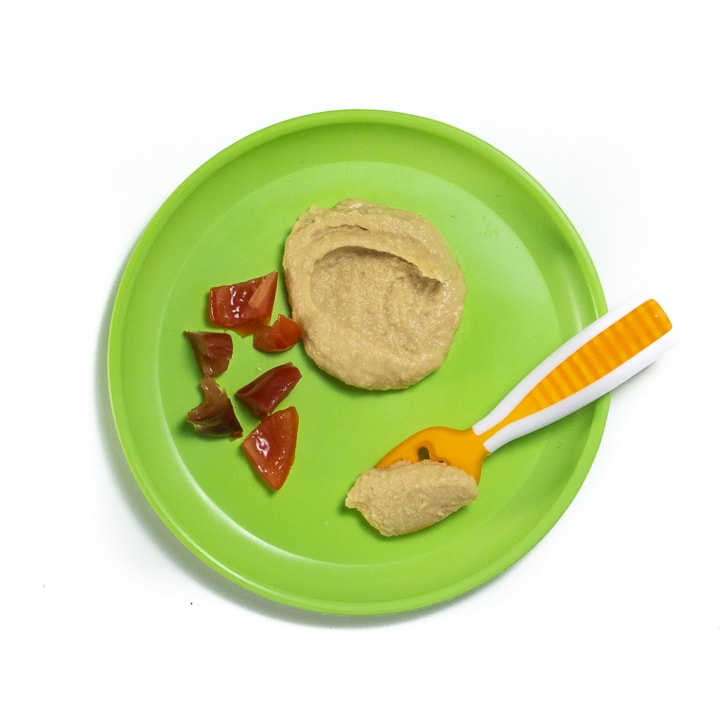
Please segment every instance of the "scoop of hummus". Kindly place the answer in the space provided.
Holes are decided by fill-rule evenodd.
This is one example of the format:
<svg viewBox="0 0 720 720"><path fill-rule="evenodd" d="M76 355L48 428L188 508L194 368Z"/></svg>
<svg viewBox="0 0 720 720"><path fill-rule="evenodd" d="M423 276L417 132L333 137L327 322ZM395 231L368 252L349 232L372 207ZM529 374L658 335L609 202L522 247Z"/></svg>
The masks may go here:
<svg viewBox="0 0 720 720"><path fill-rule="evenodd" d="M329 209L312 207L298 219L286 240L283 261L286 286L294 320L302 327L305 350L320 368L351 386L382 390L409 387L438 368L444 362L462 315L466 289L462 271L445 241L431 222L417 214L350 198Z"/></svg>
<svg viewBox="0 0 720 720"><path fill-rule="evenodd" d="M387 468L372 468L359 476L346 498L345 507L359 510L371 526L386 536L404 535L420 530L438 522L476 499L478 492L477 482L471 475L462 470L440 462L424 460L415 463L399 462Z"/></svg>

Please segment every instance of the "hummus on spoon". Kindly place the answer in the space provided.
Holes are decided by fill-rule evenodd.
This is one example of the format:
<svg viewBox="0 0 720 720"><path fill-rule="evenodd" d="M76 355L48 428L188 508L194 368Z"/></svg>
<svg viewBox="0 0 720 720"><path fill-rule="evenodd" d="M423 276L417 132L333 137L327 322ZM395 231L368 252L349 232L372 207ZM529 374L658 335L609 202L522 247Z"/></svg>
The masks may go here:
<svg viewBox="0 0 720 720"><path fill-rule="evenodd" d="M345 507L359 510L371 526L387 537L408 534L435 524L476 499L479 488L474 477L460 469L437 461L424 460L414 463L400 462L386 468L372 468L359 476L346 498Z"/></svg>

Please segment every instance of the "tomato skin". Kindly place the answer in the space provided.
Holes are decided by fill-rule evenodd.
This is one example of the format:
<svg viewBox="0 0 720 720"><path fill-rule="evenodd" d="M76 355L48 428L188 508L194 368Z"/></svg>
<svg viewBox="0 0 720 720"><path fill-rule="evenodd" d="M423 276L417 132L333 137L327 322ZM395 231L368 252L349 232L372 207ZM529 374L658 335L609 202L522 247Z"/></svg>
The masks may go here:
<svg viewBox="0 0 720 720"><path fill-rule="evenodd" d="M237 439L243 435L243 429L237 419L231 402L225 391L221 389L216 380L212 377L207 375L202 378L200 384L204 394L204 398L200 405L188 412L186 418L199 434L212 437L228 437L232 439Z"/></svg>
<svg viewBox="0 0 720 720"><path fill-rule="evenodd" d="M301 378L301 371L290 362L269 369L246 385L242 387L235 393L235 397L242 402L259 418L263 418L271 414L280 403L285 399Z"/></svg>
<svg viewBox="0 0 720 720"><path fill-rule="evenodd" d="M198 365L203 375L217 376L226 371L233 354L233 345L232 338L229 334L220 332L207 332L201 331L197 332L185 331L184 333L190 342Z"/></svg>
<svg viewBox="0 0 720 720"><path fill-rule="evenodd" d="M277 491L284 485L295 459L299 421L297 409L293 406L276 412L264 418L242 443L241 447L247 456L258 474L272 489Z"/></svg>
<svg viewBox="0 0 720 720"><path fill-rule="evenodd" d="M271 353L283 352L294 346L300 339L302 335L302 331L298 323L285 315L279 314L277 318L273 324L259 329L254 333L253 340L253 344L254 348L262 352Z"/></svg>
<svg viewBox="0 0 720 720"><path fill-rule="evenodd" d="M266 275L233 284L211 287L209 294L208 310L211 322L218 327L233 330L245 337L270 324L278 280L278 271L272 271Z"/></svg>

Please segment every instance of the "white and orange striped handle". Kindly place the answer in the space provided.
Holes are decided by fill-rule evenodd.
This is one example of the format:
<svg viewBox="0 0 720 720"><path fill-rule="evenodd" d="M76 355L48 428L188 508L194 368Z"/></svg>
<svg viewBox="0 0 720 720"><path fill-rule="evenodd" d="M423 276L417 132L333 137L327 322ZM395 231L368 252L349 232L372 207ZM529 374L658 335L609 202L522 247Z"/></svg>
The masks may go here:
<svg viewBox="0 0 720 720"><path fill-rule="evenodd" d="M496 407L492 412L472 426L473 433L480 438L487 452L492 452L508 442L554 422L606 394L652 363L672 343L671 322L656 300L648 299L620 307L604 315L583 330L553 353L513 389Z"/></svg>

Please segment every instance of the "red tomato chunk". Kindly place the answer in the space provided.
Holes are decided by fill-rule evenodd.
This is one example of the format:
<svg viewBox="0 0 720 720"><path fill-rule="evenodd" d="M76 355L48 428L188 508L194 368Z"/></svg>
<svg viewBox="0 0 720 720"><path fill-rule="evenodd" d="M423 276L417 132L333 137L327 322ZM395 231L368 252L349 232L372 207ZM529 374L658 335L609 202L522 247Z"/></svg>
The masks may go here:
<svg viewBox="0 0 720 720"><path fill-rule="evenodd" d="M292 347L300 340L302 333L300 326L292 319L284 315L280 314L272 325L261 328L254 333L253 341L253 345L258 351L270 353L282 352Z"/></svg>
<svg viewBox="0 0 720 720"><path fill-rule="evenodd" d="M190 342L198 365L203 375L218 376L226 370L232 357L233 351L233 345L232 338L229 334L220 332L196 332L184 331Z"/></svg>
<svg viewBox="0 0 720 720"><path fill-rule="evenodd" d="M266 275L230 285L212 287L209 294L209 314L211 322L218 327L234 330L245 337L270 324L278 280L277 270Z"/></svg>
<svg viewBox="0 0 720 720"><path fill-rule="evenodd" d="M243 430L236 416L231 402L225 391L220 388L216 380L209 376L204 376L200 383L204 396L202 403L187 413L187 419L199 434L214 437L228 437L235 439L242 436Z"/></svg>
<svg viewBox="0 0 720 720"><path fill-rule="evenodd" d="M245 404L258 418L263 418L271 414L275 409L287 396L299 381L301 377L300 370L291 363L286 363L269 370L238 390L235 394L236 398Z"/></svg>
<svg viewBox="0 0 720 720"><path fill-rule="evenodd" d="M284 485L295 459L299 421L297 409L292 406L265 417L240 445L260 477L264 479L272 489L278 490Z"/></svg>

